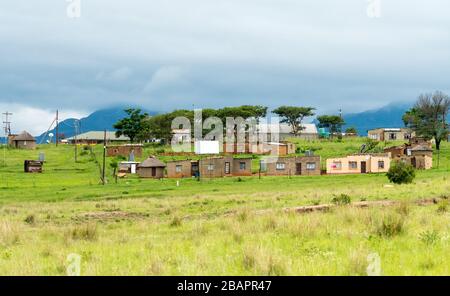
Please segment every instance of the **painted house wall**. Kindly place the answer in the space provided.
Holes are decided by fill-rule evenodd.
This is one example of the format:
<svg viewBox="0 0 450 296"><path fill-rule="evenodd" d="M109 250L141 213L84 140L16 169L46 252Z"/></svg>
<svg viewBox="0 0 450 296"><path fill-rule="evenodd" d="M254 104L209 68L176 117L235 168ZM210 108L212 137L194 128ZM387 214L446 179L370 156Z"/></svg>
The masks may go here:
<svg viewBox="0 0 450 296"><path fill-rule="evenodd" d="M16 140L18 141L13 141L13 144L15 148L22 149L30 149L32 150L36 148L36 141L28 141Z"/></svg>
<svg viewBox="0 0 450 296"><path fill-rule="evenodd" d="M192 162L191 160L184 160L180 161L172 161L167 163L167 174L168 178L191 178L192 176L192 165L193 163L197 163L198 165L198 162ZM181 171L177 171L177 166L181 166Z"/></svg>
<svg viewBox="0 0 450 296"><path fill-rule="evenodd" d="M304 157L281 157L276 161L271 161L266 164L266 175L275 176L300 175L321 175L320 162L320 156L306 156ZM313 169L308 169L308 163L314 164L315 168ZM297 164L301 164L300 172L298 172L297 168ZM280 168L280 164L284 164L284 169Z"/></svg>
<svg viewBox="0 0 450 296"><path fill-rule="evenodd" d="M391 161L389 154L385 155L351 155L346 157L340 158L335 158L327 159L326 164L327 174L362 174L362 163L365 162L366 166L366 173L377 173L386 172L389 170ZM380 161L384 162L384 167L380 169L378 163ZM356 167L351 166L352 163L356 163ZM342 164L339 169L338 163Z"/></svg>
<svg viewBox="0 0 450 296"><path fill-rule="evenodd" d="M138 167L137 172L138 176L142 178L152 178L159 179L164 178L164 168L158 167L154 168L155 169L155 176L152 175L152 170L153 168L149 167Z"/></svg>

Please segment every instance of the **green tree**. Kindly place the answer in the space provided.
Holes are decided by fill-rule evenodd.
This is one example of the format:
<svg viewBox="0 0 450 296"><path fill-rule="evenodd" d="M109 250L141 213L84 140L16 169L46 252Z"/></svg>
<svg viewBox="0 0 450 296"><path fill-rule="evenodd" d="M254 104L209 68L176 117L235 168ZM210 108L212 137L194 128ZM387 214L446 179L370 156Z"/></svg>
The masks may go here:
<svg viewBox="0 0 450 296"><path fill-rule="evenodd" d="M141 113L141 109L136 109L130 108L130 109L123 110L127 113L128 117L126 117L117 122L113 127L117 130L116 132L116 136L119 137L123 135L129 137L131 142L134 142L138 134L142 131L144 119L148 117L148 113Z"/></svg>
<svg viewBox="0 0 450 296"><path fill-rule="evenodd" d="M342 117L335 115L321 115L323 116L318 116L317 119L319 122L319 126L324 128L328 128L330 132L331 135L342 132L341 131L342 127L345 123Z"/></svg>
<svg viewBox="0 0 450 296"><path fill-rule="evenodd" d="M413 167L412 166L400 161L395 161L391 166L387 174L388 179L393 183L398 184L405 184L412 183L415 177L415 171Z"/></svg>
<svg viewBox="0 0 450 296"><path fill-rule="evenodd" d="M436 144L436 149L438 152L438 165L439 167L440 147L442 140L445 140L449 132L449 126L447 122L447 117L449 113L450 103L449 96L442 92L437 91L431 95L431 93L421 94L413 108L409 110L403 115L403 119L405 126L410 128L415 131L416 135L429 139L434 139Z"/></svg>
<svg viewBox="0 0 450 296"><path fill-rule="evenodd" d="M307 117L313 116L315 108L311 107L305 107L285 106L281 106L271 112L281 117L281 123L287 123L292 129L292 134L296 135L300 134L302 129L303 129L302 124L303 120Z"/></svg>
<svg viewBox="0 0 450 296"><path fill-rule="evenodd" d="M348 134L357 134L357 129L354 127L348 127L347 129L346 127L345 133Z"/></svg>

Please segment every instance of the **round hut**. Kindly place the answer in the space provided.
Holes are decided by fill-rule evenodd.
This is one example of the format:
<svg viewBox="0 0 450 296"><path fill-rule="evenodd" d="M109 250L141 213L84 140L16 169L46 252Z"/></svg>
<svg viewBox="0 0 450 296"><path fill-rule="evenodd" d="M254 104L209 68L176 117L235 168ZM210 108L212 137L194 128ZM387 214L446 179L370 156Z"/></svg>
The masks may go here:
<svg viewBox="0 0 450 296"><path fill-rule="evenodd" d="M153 156L151 156L144 161L139 164L137 170L137 174L142 178L152 178L159 179L164 177L164 172L166 165L162 162Z"/></svg>

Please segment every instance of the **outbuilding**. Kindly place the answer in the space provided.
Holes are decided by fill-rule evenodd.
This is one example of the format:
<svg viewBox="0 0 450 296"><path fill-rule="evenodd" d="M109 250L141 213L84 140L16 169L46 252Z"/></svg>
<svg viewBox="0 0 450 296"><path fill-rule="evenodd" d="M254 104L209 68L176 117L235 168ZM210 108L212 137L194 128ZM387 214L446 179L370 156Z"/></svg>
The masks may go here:
<svg viewBox="0 0 450 296"><path fill-rule="evenodd" d="M159 179L164 178L164 172L166 165L162 162L153 156L151 156L144 161L139 164L137 170L137 174L142 178L150 178Z"/></svg>
<svg viewBox="0 0 450 296"><path fill-rule="evenodd" d="M9 144L15 148L22 149L35 149L36 147L36 140L32 135L25 131L22 132L22 133L18 135L10 136L9 140Z"/></svg>

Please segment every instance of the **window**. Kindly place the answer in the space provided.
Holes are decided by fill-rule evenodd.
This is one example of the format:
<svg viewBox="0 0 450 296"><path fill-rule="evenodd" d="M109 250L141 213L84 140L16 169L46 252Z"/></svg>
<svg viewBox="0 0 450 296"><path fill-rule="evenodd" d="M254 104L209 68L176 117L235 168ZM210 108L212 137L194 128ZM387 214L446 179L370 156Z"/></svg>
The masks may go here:
<svg viewBox="0 0 450 296"><path fill-rule="evenodd" d="M241 162L239 163L240 169L241 170L245 170L246 168L246 163L245 162Z"/></svg>
<svg viewBox="0 0 450 296"><path fill-rule="evenodd" d="M338 161L336 161L332 163L332 168L338 170L342 169L342 162Z"/></svg>
<svg viewBox="0 0 450 296"><path fill-rule="evenodd" d="M175 171L178 173L182 172L182 165L176 165Z"/></svg>
<svg viewBox="0 0 450 296"><path fill-rule="evenodd" d="M209 171L213 171L215 166L213 165L215 164L208 164L207 169Z"/></svg>
<svg viewBox="0 0 450 296"><path fill-rule="evenodd" d="M312 162L308 162L306 165L306 169L309 170L315 170L316 168L316 163Z"/></svg>
<svg viewBox="0 0 450 296"><path fill-rule="evenodd" d="M225 174L230 174L230 162L225 162Z"/></svg>
<svg viewBox="0 0 450 296"><path fill-rule="evenodd" d="M357 167L357 162L355 161L350 161L349 164L349 168L352 169L357 169L358 165Z"/></svg>
<svg viewBox="0 0 450 296"><path fill-rule="evenodd" d="M384 169L385 165L384 161L378 161L378 168L380 169Z"/></svg>
<svg viewBox="0 0 450 296"><path fill-rule="evenodd" d="M264 172L267 171L267 163L264 161L260 161L260 170Z"/></svg>
<svg viewBox="0 0 450 296"><path fill-rule="evenodd" d="M397 138L397 134L395 133L390 133L389 135L389 139L392 140L396 140Z"/></svg>
<svg viewBox="0 0 450 296"><path fill-rule="evenodd" d="M280 162L276 163L276 169L279 170L285 170L285 163L278 163Z"/></svg>

